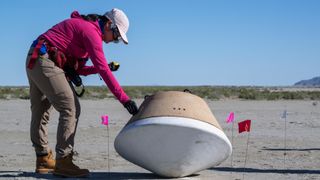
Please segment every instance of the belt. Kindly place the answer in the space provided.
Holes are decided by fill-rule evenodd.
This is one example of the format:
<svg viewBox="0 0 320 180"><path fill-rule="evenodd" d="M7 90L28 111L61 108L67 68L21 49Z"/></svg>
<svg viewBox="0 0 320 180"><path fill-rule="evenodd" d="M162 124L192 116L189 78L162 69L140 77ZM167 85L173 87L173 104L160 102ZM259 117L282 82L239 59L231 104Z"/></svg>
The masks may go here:
<svg viewBox="0 0 320 180"><path fill-rule="evenodd" d="M52 46L42 38L35 40L31 46L32 47L34 47L28 66L29 69L32 69L38 57L47 53L48 53L50 59L55 62L55 64L59 67L63 69L67 60L67 59L63 52L59 51L56 47Z"/></svg>
<svg viewBox="0 0 320 180"><path fill-rule="evenodd" d="M46 45L45 44L45 40L43 39L38 39L34 41L33 42L31 46L32 47L34 47L33 52L32 52L30 60L27 67L30 69L32 69L34 65L36 60L39 56L40 55L44 55L47 51Z"/></svg>

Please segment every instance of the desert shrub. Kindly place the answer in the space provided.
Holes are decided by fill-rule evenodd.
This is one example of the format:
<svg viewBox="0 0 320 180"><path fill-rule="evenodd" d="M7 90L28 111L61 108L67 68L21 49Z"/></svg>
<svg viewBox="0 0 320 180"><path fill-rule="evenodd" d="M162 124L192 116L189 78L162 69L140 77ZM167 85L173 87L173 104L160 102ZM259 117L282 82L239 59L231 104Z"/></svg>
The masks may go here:
<svg viewBox="0 0 320 180"><path fill-rule="evenodd" d="M269 100L275 100L280 99L280 94L276 92L270 92L266 95L266 99Z"/></svg>
<svg viewBox="0 0 320 180"><path fill-rule="evenodd" d="M183 91L186 89L190 90L192 93L203 98L214 100L221 99L232 98L236 98L250 100L278 100L283 99L288 100L301 99L320 100L320 91L283 91L282 89L278 89L274 90L274 87L270 92L270 88L256 87L219 86L124 86L124 91L132 98L143 98L147 95L151 95L159 91ZM29 87L0 87L0 99L29 99ZM106 86L87 86L83 99L94 99L115 98L114 96Z"/></svg>
<svg viewBox="0 0 320 180"><path fill-rule="evenodd" d="M29 89L24 87L0 87L0 99L29 99Z"/></svg>
<svg viewBox="0 0 320 180"><path fill-rule="evenodd" d="M20 99L30 99L29 90L21 88L20 89L17 95L19 98Z"/></svg>
<svg viewBox="0 0 320 180"><path fill-rule="evenodd" d="M303 99L304 99L303 94L300 92L282 92L282 99L288 100Z"/></svg>
<svg viewBox="0 0 320 180"><path fill-rule="evenodd" d="M85 88L85 92L82 98L85 99L101 99L108 98L109 91L107 87L99 86L90 86ZM75 88L77 92L79 92L82 90L79 88Z"/></svg>
<svg viewBox="0 0 320 180"><path fill-rule="evenodd" d="M240 88L239 96L237 96L241 99L253 100L257 99L257 93L252 89L248 89L242 88L241 90Z"/></svg>
<svg viewBox="0 0 320 180"><path fill-rule="evenodd" d="M320 100L320 92L314 91L310 92L308 92L308 95L311 100Z"/></svg>

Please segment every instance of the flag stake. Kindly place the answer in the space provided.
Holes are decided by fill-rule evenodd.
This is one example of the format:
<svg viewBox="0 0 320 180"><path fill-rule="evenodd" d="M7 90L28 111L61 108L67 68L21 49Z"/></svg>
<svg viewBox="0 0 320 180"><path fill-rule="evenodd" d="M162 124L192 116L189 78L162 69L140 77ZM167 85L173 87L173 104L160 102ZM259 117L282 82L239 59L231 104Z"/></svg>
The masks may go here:
<svg viewBox="0 0 320 180"><path fill-rule="evenodd" d="M287 112L286 107L282 114L281 119L284 119L284 156L283 161L284 165L284 169L286 169L286 159L287 149L287 145L286 138L287 140L286 126L287 116Z"/></svg>
<svg viewBox="0 0 320 180"><path fill-rule="evenodd" d="M250 134L251 124L251 120L247 119L248 120L245 120L241 122L238 123L239 131L239 133L246 132L248 132L247 139L247 143L245 157L244 165L243 170L243 178L244 180L245 169L247 161L248 150L249 140Z"/></svg>
<svg viewBox="0 0 320 180"><path fill-rule="evenodd" d="M107 157L108 161L107 159L108 167L108 174L110 174L110 170L109 159L109 120L108 115L102 115L101 118L102 122L100 123L102 124L106 126L107 126L107 137L108 135L107 140Z"/></svg>
<svg viewBox="0 0 320 180"><path fill-rule="evenodd" d="M109 157L109 126L107 126L107 134L108 136L107 141L108 145L107 147L108 155L107 153L108 163L108 174L110 174L110 170Z"/></svg>
<svg viewBox="0 0 320 180"><path fill-rule="evenodd" d="M246 152L244 165L243 172L243 180L244 180L244 176L245 170L247 159L248 145L249 143L250 131L248 132L247 141Z"/></svg>
<svg viewBox="0 0 320 180"><path fill-rule="evenodd" d="M286 138L287 134L286 136L286 119L287 119L285 114L285 128L284 143L284 169L286 169L286 151L287 147ZM286 110L285 113L287 113Z"/></svg>
<svg viewBox="0 0 320 180"><path fill-rule="evenodd" d="M233 167L233 138L234 134L233 133L234 125L234 121L232 121L232 140L231 144L232 148L231 161L231 167Z"/></svg>
<svg viewBox="0 0 320 180"><path fill-rule="evenodd" d="M231 167L233 167L233 135L234 121L234 112L230 112L230 113L226 120L226 123L228 123L232 122L232 133L231 144L232 148L231 161Z"/></svg>

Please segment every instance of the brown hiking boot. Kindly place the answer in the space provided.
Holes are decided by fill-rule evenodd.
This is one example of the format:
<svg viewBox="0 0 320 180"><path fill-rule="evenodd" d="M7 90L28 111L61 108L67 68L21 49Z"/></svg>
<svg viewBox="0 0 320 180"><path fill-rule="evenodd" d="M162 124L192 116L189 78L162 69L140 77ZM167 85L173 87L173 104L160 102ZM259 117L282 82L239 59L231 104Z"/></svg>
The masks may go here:
<svg viewBox="0 0 320 180"><path fill-rule="evenodd" d="M36 173L38 173L42 174L49 173L53 171L55 167L55 159L54 161L52 150L50 150L48 154L43 156L37 156L36 165Z"/></svg>
<svg viewBox="0 0 320 180"><path fill-rule="evenodd" d="M72 162L73 158L73 153L71 153L71 154L65 157L60 159L56 159L56 164L53 174L57 176L68 177L85 177L89 176L89 170L87 169L81 169Z"/></svg>

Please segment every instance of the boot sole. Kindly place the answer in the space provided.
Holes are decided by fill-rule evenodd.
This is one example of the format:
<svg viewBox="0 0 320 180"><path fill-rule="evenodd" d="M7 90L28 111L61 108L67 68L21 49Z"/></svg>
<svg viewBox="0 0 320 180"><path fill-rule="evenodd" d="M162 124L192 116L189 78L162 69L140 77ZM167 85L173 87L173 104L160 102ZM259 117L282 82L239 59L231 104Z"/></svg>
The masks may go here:
<svg viewBox="0 0 320 180"><path fill-rule="evenodd" d="M53 171L53 175L61 177L74 178L82 178L89 177L90 173L88 174L73 175L70 175L66 174Z"/></svg>
<svg viewBox="0 0 320 180"><path fill-rule="evenodd" d="M41 174L46 174L51 173L55 170L53 169L36 169L35 172Z"/></svg>

